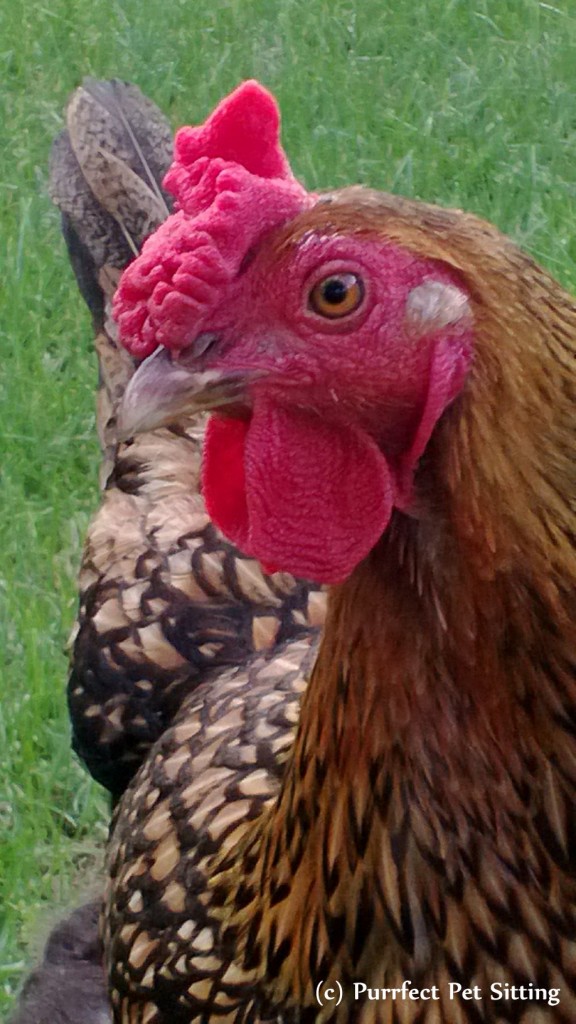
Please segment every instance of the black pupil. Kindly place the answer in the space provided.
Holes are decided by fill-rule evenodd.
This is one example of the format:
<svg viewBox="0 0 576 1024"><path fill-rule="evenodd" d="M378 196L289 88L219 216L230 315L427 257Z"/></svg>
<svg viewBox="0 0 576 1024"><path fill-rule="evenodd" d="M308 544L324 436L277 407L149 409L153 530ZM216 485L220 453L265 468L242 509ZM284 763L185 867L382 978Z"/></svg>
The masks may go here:
<svg viewBox="0 0 576 1024"><path fill-rule="evenodd" d="M341 303L345 300L348 290L348 285L343 279L334 277L327 280L323 286L322 293L324 300L331 305L337 305Z"/></svg>

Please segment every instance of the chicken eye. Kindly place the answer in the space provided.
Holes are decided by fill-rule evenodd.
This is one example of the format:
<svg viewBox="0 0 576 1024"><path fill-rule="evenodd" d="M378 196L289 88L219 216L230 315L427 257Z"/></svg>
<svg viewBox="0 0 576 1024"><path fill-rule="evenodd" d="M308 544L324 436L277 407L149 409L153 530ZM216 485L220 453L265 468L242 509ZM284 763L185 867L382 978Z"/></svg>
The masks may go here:
<svg viewBox="0 0 576 1024"><path fill-rule="evenodd" d="M355 311L360 305L364 297L364 287L361 278L352 273L332 274L318 282L312 289L309 296L309 304L313 311L324 317L334 319L346 316Z"/></svg>

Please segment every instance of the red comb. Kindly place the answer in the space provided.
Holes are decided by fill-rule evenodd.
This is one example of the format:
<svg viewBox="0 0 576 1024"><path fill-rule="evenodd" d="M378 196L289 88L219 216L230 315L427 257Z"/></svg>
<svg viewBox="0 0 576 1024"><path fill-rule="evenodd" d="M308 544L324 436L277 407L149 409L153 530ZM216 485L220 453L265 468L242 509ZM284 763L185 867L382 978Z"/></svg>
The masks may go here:
<svg viewBox="0 0 576 1024"><path fill-rule="evenodd" d="M165 185L176 197L179 209L145 242L141 254L124 272L113 304L122 342L138 358L149 354L160 344L177 349L186 347L201 330L202 321L211 313L227 282L234 278L247 251L270 230L292 218L314 200L295 179L279 141L279 112L274 98L255 81L247 81L224 99L201 127L180 129L176 137L174 162L165 179Z"/></svg>
<svg viewBox="0 0 576 1024"><path fill-rule="evenodd" d="M292 178L292 173L286 157L279 143L280 116L275 99L255 81L247 81L221 102L202 126L182 129L177 133L175 141L175 163L166 176L165 185L182 203L186 172L201 158L217 159L238 164L253 174L265 178Z"/></svg>

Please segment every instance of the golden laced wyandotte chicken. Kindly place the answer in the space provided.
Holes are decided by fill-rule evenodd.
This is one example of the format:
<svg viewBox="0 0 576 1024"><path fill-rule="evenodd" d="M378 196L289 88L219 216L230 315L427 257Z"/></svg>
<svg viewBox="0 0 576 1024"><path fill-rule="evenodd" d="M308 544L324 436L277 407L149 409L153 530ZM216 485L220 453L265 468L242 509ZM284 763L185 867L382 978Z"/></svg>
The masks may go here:
<svg viewBox="0 0 576 1024"><path fill-rule="evenodd" d="M119 417L123 437L210 409L201 484L211 518L235 544L266 567L332 585L322 641L305 689L311 652L300 638L187 694L117 807L109 854L109 878L102 920L108 987L116 1024L375 1022L382 1024L570 1024L576 1020L576 691L576 508L576 306L560 286L493 227L469 215L356 187L314 197L295 181L278 142L276 105L260 87L249 82L221 104L202 128L181 130L167 182L179 209L159 228L124 274L114 305L121 338L135 358L151 354L130 380Z"/></svg>
<svg viewBox="0 0 576 1024"><path fill-rule="evenodd" d="M286 574L264 575L255 559L241 555L211 524L198 489L204 417L185 414L167 428L144 433L124 444L118 444L115 410L136 363L117 343L117 332L110 315L110 304L121 270L170 211L159 183L171 162L172 134L160 111L132 85L88 80L72 97L67 110L67 128L54 144L51 163L51 196L62 211L65 237L80 287L92 311L100 373L98 427L104 457L102 471L103 501L88 531L80 576L80 610L72 657L69 699L75 749L94 775L116 798L123 792L150 746L169 724L182 699L197 683L219 675L223 666L243 664L254 652L273 648L290 636L314 634L308 627L322 622L325 600L317 585L301 584Z"/></svg>
<svg viewBox="0 0 576 1024"><path fill-rule="evenodd" d="M51 157L50 192L62 212L63 234L80 289L92 314L99 367L97 424L102 450L102 502L88 530L79 581L80 607L72 653L68 695L74 748L96 779L118 800L152 744L170 723L183 698L202 682L210 686L226 666L243 665L255 655L260 665L289 638L295 641L285 659L266 662L266 671L283 678L290 656L294 673L317 639L325 613L325 594L317 584L298 582L287 573L264 574L255 559L241 554L211 523L198 488L205 416L184 414L166 428L143 433L126 443L118 443L115 410L137 363L119 344L109 308L122 268L137 254L144 239L167 217L172 199L160 187L172 155L172 133L162 113L131 84L87 79L69 101L65 131L56 139ZM99 1023L102 1004L100 957L94 908L87 904L56 929L48 945L44 964L29 979L15 1024L76 1024L80 1008L83 1024Z"/></svg>

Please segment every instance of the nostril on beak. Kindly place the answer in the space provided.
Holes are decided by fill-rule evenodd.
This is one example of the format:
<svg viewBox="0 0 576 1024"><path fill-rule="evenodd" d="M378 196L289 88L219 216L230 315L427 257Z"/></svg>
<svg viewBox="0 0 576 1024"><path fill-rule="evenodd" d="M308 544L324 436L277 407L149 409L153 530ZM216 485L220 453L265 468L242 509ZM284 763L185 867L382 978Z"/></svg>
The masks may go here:
<svg viewBox="0 0 576 1024"><path fill-rule="evenodd" d="M192 370L195 370L195 365L211 348L215 346L220 339L219 333L212 331L206 331L200 333L183 348L171 350L170 359Z"/></svg>
<svg viewBox="0 0 576 1024"><path fill-rule="evenodd" d="M203 332L197 336L189 350L189 353L192 358L198 358L206 353L219 339L219 335L215 332Z"/></svg>

